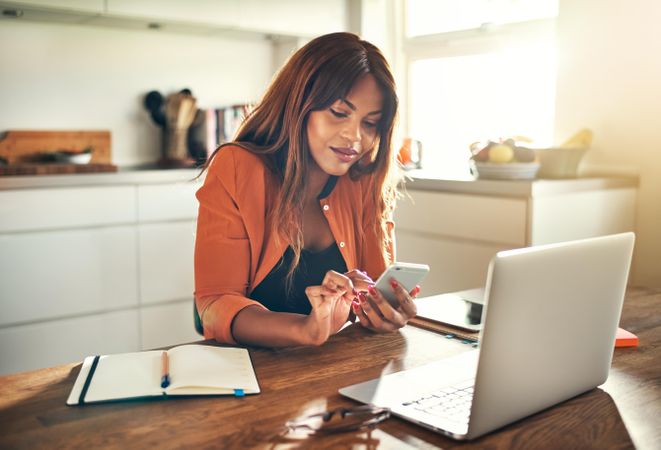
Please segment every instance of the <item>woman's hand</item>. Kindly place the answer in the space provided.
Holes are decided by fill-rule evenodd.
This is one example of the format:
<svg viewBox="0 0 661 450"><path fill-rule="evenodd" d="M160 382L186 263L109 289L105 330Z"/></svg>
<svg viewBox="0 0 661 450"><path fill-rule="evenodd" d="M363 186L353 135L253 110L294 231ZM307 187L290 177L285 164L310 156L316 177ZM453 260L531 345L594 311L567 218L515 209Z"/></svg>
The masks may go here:
<svg viewBox="0 0 661 450"><path fill-rule="evenodd" d="M357 291L362 291L367 292L370 286L374 286L374 281L366 274L368 273L355 269L343 274L346 276L352 281L354 289Z"/></svg>
<svg viewBox="0 0 661 450"><path fill-rule="evenodd" d="M359 293L359 305L353 304L353 311L359 319L362 326L377 332L388 332L396 330L405 326L409 319L413 317L417 314L417 309L413 300L421 290L417 285L411 292L407 292L394 278L389 281L399 303L398 308L393 308L390 304L380 292L372 286L369 286L367 295L362 292Z"/></svg>
<svg viewBox="0 0 661 450"><path fill-rule="evenodd" d="M350 305L357 295L352 280L349 276L333 271L328 271L321 285L307 287L305 292L312 306L312 311L306 320L304 328L308 343L314 345L321 345L332 335L338 332L347 321L350 310Z"/></svg>

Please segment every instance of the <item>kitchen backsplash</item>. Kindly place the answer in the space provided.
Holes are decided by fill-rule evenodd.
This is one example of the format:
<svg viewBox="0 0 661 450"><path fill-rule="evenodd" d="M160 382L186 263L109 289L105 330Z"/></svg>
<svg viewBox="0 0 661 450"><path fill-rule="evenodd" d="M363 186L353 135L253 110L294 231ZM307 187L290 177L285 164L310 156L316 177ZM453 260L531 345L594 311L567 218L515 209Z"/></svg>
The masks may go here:
<svg viewBox="0 0 661 450"><path fill-rule="evenodd" d="M3 100L0 112L0 131L16 129L45 130L90 130L105 129L111 131L113 163L121 166L154 163L160 156L162 134L142 105L144 94L154 88L168 93L186 86L194 92L202 109L249 103L259 98L272 76L272 47L268 41L240 40L88 27L72 25L13 23L4 22L0 30L0 56L4 66L0 74L0 96ZM224 119L226 134L235 123Z"/></svg>

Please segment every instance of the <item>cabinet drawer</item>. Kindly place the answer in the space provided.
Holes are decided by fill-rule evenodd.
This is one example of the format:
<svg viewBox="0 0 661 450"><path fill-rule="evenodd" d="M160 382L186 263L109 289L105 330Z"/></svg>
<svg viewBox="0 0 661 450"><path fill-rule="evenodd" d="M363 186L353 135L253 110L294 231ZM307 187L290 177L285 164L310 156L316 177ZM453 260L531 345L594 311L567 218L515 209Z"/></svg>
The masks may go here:
<svg viewBox="0 0 661 450"><path fill-rule="evenodd" d="M535 199L532 217L532 228L531 245L539 245L630 231L634 231L635 219L636 189L609 189L609 190L578 192L554 196L548 196Z"/></svg>
<svg viewBox="0 0 661 450"><path fill-rule="evenodd" d="M128 226L82 230L68 230L0 235L0 325L101 311L137 305L137 267L135 230Z"/></svg>
<svg viewBox="0 0 661 450"><path fill-rule="evenodd" d="M196 191L201 186L201 182L195 181L189 182L152 185L144 185L138 186L139 222L151 221L193 219L197 217L198 202L195 196Z"/></svg>
<svg viewBox="0 0 661 450"><path fill-rule="evenodd" d="M440 238L422 237L407 231L400 231L397 235L397 256L399 260L420 263L427 263L430 267L430 272L423 281L421 285L421 296L426 296L484 286L490 261L497 252L511 247L494 244L451 240Z"/></svg>
<svg viewBox="0 0 661 450"><path fill-rule="evenodd" d="M145 350L168 346L178 345L196 341L203 339L195 330L194 326L193 311L193 300L191 295L190 299L174 303L162 305L154 305L146 306L141 308L141 348Z"/></svg>
<svg viewBox="0 0 661 450"><path fill-rule="evenodd" d="M518 246L526 246L527 203L526 199L516 199L419 191L407 191L412 198L403 197L398 203L395 218L398 230L414 231L436 235Z"/></svg>
<svg viewBox="0 0 661 450"><path fill-rule="evenodd" d="M58 228L115 224L135 222L136 216L135 189L129 186L120 186L116 187L98 187L13 190L0 192L0 232L38 230Z"/></svg>
<svg viewBox="0 0 661 450"><path fill-rule="evenodd" d="M140 224L139 229L139 256L141 302L148 303L175 300L192 299L194 290L194 267L193 263L195 222L176 222L161 224Z"/></svg>
<svg viewBox="0 0 661 450"><path fill-rule="evenodd" d="M86 356L103 354L139 351L138 320L138 313L135 309L102 314L6 328L0 329L0 375L82 361Z"/></svg>

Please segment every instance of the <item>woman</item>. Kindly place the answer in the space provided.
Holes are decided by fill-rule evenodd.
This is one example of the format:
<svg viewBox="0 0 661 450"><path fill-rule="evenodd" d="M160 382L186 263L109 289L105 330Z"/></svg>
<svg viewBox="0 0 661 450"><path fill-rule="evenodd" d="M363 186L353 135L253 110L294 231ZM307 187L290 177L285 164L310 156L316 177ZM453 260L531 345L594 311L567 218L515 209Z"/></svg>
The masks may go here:
<svg viewBox="0 0 661 450"><path fill-rule="evenodd" d="M222 342L272 347L322 344L348 321L352 308L361 325L378 332L400 329L417 312L412 299L420 288L408 293L392 279L391 283L402 306L395 309L373 288L373 282L394 258L392 211L396 195L391 138L398 104L393 77L381 52L374 46L350 33L335 33L316 38L296 52L276 76L262 100L242 124L233 143L221 146L208 161L205 183L196 194L200 203L195 252L196 306L202 320L205 337Z"/></svg>

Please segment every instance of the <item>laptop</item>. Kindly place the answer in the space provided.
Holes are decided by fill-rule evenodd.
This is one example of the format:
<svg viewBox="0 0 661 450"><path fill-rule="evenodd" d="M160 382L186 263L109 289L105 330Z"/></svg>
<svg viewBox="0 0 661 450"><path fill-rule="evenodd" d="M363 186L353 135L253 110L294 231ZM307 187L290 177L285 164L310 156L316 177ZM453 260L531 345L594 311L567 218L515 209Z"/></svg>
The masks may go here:
<svg viewBox="0 0 661 450"><path fill-rule="evenodd" d="M484 296L483 327L480 333L480 346L452 357L340 389L342 395L360 402L390 408L393 415L457 439L473 439L592 389L606 382L612 359L615 338L620 318L634 244L634 233L614 235L499 252L490 262Z"/></svg>

